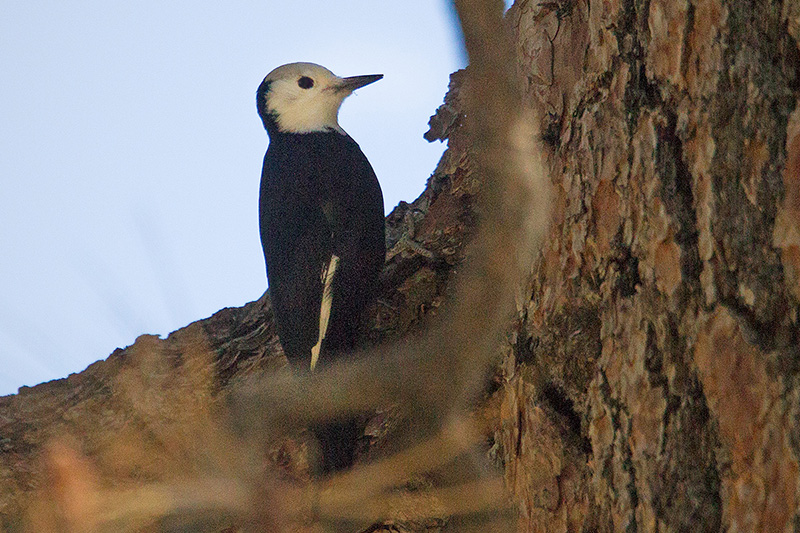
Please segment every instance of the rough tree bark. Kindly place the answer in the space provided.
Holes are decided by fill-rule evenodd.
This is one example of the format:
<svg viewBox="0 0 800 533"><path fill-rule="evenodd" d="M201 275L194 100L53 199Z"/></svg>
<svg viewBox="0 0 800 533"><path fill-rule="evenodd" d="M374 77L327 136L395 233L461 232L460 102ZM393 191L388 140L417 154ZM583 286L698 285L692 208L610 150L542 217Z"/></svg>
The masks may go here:
<svg viewBox="0 0 800 533"><path fill-rule="evenodd" d="M797 316L800 288L800 5L797 1L691 0L563 0L552 2L518 1L505 16L514 33L521 89L528 103L544 111L542 143L554 191L554 214L549 235L526 288L483 409L494 457L520 512L518 531L579 532L634 531L800 531L800 357ZM171 362L195 346L198 330L215 356L210 384L162 370L170 387L212 397L255 372L270 372L283 365L266 297L238 309L226 309L163 340L147 336L76 375L0 398L0 528L21 531L22 510L45 478L38 457L48 440L66 430L81 435L81 450L89 457L102 454L122 432L136 430L141 408L119 398L140 351L158 352ZM383 295L368 337L372 342L392 342L420 330L439 307L476 222L473 199L482 186L471 160L471 141L462 124L469 73L454 73L449 93L431 123L428 139L448 139L448 149L420 199L397 207L388 218L388 252ZM166 405L158 408L159 417L187 416Z"/></svg>
<svg viewBox="0 0 800 533"><path fill-rule="evenodd" d="M507 357L500 430L497 434L509 481L523 509L522 531L792 531L797 529L800 408L798 329L798 179L800 175L800 56L798 52L800 4L792 1L660 0L564 2L518 2L507 15L517 34L518 60L528 96L550 115L543 135L557 197L553 229L535 273L528 302L521 307L515 337Z"/></svg>

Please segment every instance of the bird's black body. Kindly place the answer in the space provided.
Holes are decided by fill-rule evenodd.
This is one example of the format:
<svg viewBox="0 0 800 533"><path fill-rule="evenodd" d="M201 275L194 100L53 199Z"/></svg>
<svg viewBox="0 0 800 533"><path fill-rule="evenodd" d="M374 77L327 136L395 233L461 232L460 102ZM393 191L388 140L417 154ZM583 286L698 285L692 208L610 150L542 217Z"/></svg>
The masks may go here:
<svg viewBox="0 0 800 533"><path fill-rule="evenodd" d="M281 343L289 360L298 367L309 368L312 348L317 342L323 283L322 274L334 253L340 258L333 281L331 317L322 347L321 365L353 347L364 312L374 295L385 255L384 219L382 194L374 171L356 143L349 136L334 132L273 133L264 161L260 197L260 217L261 237L267 268L271 299Z"/></svg>
<svg viewBox="0 0 800 533"><path fill-rule="evenodd" d="M330 283L331 291L330 318L322 340L318 367L349 353L355 346L365 312L376 294L379 276L385 260L384 208L381 190L373 169L356 142L337 127L305 132L286 132L281 130L276 115L267 109L271 83L267 78L259 88L257 100L259 113L270 137L270 143L264 159L260 195L260 232L267 268L270 295L279 337L287 357L296 371L307 372L312 365L312 348L318 343L325 273L333 254L339 259ZM352 465L356 441L363 428L355 418L320 424L312 429L320 442L323 472L338 470Z"/></svg>

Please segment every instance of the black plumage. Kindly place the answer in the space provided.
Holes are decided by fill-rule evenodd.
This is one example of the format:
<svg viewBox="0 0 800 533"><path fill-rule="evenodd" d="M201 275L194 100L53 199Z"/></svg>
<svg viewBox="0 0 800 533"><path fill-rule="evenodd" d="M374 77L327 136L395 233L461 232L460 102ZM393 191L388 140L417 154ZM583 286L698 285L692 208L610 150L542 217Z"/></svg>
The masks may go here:
<svg viewBox="0 0 800 533"><path fill-rule="evenodd" d="M355 346L365 313L375 296L385 256L384 211L381 189L373 169L356 142L339 128L335 121L338 105L358 84L354 78L313 79L324 75L309 67L323 68L309 64L292 64L300 66L278 76L292 96L314 98L303 91L327 82L345 93L325 104L336 107L333 122L321 118L319 124L302 116L303 129L294 132L278 108L269 106L276 79L268 75L257 92L258 110L271 140L264 159L260 195L260 227L272 305L279 337L287 357L296 370L303 372L312 369L312 351L320 339L320 320L326 276L333 255L338 258L330 284L330 315L319 355L319 366L348 354ZM364 430L355 418L325 423L312 429L320 442L323 472L338 470L351 465L358 434ZM294 85L289 86L284 78L294 78ZM294 108L292 114L304 113ZM361 77L361 86L367 78Z"/></svg>

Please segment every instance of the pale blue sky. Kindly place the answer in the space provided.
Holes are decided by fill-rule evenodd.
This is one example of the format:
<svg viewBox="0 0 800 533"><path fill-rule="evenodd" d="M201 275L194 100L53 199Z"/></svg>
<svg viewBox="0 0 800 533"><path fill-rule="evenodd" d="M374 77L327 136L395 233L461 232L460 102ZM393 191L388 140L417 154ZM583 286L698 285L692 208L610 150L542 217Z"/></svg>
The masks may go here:
<svg viewBox="0 0 800 533"><path fill-rule="evenodd" d="M342 76L383 73L386 78L347 99L339 122L362 146L382 182L388 212L400 200L413 200L422 190L444 147L421 139L430 116L443 99L450 73L464 64L448 4L432 0L389 2L379 0L256 2L111 2L97 1L4 2L0 26L0 254L0 394L79 371L144 333L165 334L225 307L240 306L261 296L267 283L258 235L257 204L260 168L268 140L255 110L255 90L269 69L291 61L316 61Z"/></svg>

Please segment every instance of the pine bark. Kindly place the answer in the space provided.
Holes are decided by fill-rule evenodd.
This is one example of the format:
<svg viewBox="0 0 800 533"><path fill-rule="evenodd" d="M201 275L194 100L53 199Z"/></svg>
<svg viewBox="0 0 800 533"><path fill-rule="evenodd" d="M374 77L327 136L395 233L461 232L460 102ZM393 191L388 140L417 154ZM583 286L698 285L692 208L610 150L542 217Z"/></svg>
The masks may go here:
<svg viewBox="0 0 800 533"><path fill-rule="evenodd" d="M800 417L798 327L798 179L800 175L800 56L798 52L799 3L714 0L565 1L548 3L518 2L506 16L516 31L518 63L528 98L547 112L543 138L557 199L552 230L534 274L529 301L520 309L515 338L507 356L501 424L496 436L504 451L506 476L522 507L521 531L795 531L798 527L798 434Z"/></svg>

